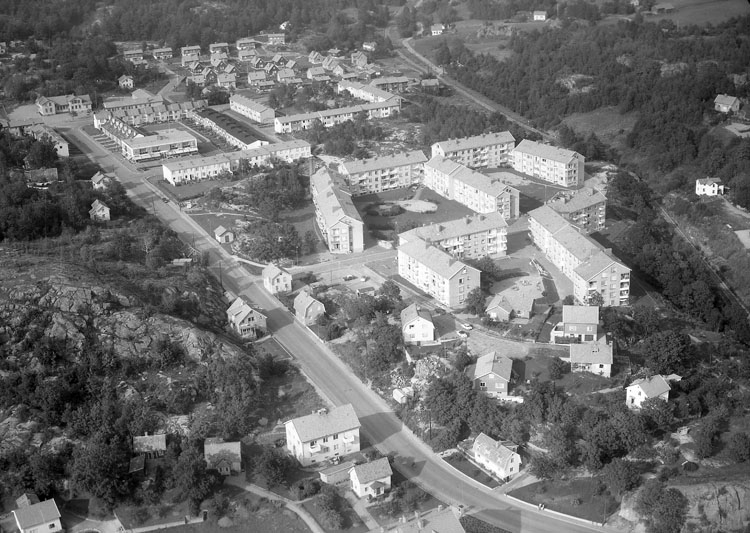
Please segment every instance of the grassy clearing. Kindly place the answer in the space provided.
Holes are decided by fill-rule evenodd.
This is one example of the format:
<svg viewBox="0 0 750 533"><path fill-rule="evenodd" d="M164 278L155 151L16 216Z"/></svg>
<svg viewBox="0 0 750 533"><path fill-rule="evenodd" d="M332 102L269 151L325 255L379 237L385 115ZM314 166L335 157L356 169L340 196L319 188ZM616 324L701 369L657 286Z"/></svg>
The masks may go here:
<svg viewBox="0 0 750 533"><path fill-rule="evenodd" d="M316 498L301 505L312 515L324 531L330 532L341 531L346 531L350 533L364 533L368 531L367 526L361 522L359 517L347 501L342 497L340 499L341 507L340 511L344 517L344 527L340 529L332 529L324 526L325 522L323 518L324 512L318 504Z"/></svg>
<svg viewBox="0 0 750 533"><path fill-rule="evenodd" d="M608 516L616 511L619 506L618 502L607 493L597 494L597 488L600 484L598 478L580 478L571 480L559 481L544 481L528 485L511 491L510 495L527 502L534 504L542 503L549 509L588 520L600 523Z"/></svg>
<svg viewBox="0 0 750 533"><path fill-rule="evenodd" d="M499 487L500 485L494 478L487 474L468 460L462 453L457 453L445 458L445 461L458 470L477 481L491 488Z"/></svg>

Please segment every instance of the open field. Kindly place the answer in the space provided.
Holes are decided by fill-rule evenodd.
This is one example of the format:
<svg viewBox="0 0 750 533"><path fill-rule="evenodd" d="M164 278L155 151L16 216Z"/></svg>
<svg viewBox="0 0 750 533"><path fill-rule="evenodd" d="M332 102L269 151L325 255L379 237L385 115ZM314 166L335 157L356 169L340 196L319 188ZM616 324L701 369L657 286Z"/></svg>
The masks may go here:
<svg viewBox="0 0 750 533"><path fill-rule="evenodd" d="M469 461L463 454L459 452L445 458L445 461L452 466L463 473L490 488L494 488L500 486L498 482Z"/></svg>
<svg viewBox="0 0 750 533"><path fill-rule="evenodd" d="M619 505L608 493L597 495L596 490L599 480L592 478L564 481L545 481L531 484L511 491L510 495L533 504L544 503L546 508L599 523L603 522L605 518L616 511Z"/></svg>
<svg viewBox="0 0 750 533"><path fill-rule="evenodd" d="M658 22L662 20L670 20L679 25L696 25L717 24L738 16L743 16L750 13L750 5L744 0L675 0L670 2L676 9L671 13L644 17L649 22Z"/></svg>

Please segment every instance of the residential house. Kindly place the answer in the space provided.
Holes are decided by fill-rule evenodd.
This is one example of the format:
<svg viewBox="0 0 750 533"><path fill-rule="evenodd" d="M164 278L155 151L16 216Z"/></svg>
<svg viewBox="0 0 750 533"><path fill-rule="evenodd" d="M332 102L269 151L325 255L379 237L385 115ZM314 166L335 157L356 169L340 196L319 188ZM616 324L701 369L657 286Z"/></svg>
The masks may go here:
<svg viewBox="0 0 750 533"><path fill-rule="evenodd" d="M426 343L433 343L435 340L435 328L430 311L420 306L415 302L401 311L400 315L402 332L404 344L408 345Z"/></svg>
<svg viewBox="0 0 750 533"><path fill-rule="evenodd" d="M100 191L105 190L107 186L111 181L115 179L113 175L99 171L91 177L92 189Z"/></svg>
<svg viewBox="0 0 750 533"><path fill-rule="evenodd" d="M281 267L271 263L263 269L262 274L264 287L272 294L288 292L292 291L292 275L287 271Z"/></svg>
<svg viewBox="0 0 750 533"><path fill-rule="evenodd" d="M269 62L263 66L263 69L267 76L275 76L275 74L279 69L279 68L276 64ZM252 61L251 64L252 66Z"/></svg>
<svg viewBox="0 0 750 533"><path fill-rule="evenodd" d="M375 42L363 42L362 47L363 51L373 52L375 51L377 47L377 43Z"/></svg>
<svg viewBox="0 0 750 533"><path fill-rule="evenodd" d="M325 307L323 303L313 297L311 294L304 290L302 290L295 298L293 303L295 311L295 316L307 326L314 325L320 316L325 314Z"/></svg>
<svg viewBox="0 0 750 533"><path fill-rule="evenodd" d="M351 54L351 61L352 65L358 68L364 68L368 63L368 58L366 54L360 51L356 51Z"/></svg>
<svg viewBox="0 0 750 533"><path fill-rule="evenodd" d="M578 344L570 344L570 363L572 372L587 372L603 376L608 378L611 377L613 358L613 346L604 339L590 343Z"/></svg>
<svg viewBox="0 0 750 533"><path fill-rule="evenodd" d="M172 49L168 47L158 48L152 50L152 56L157 60L164 60L173 58L173 53Z"/></svg>
<svg viewBox="0 0 750 533"><path fill-rule="evenodd" d="M285 33L267 33L268 45L285 45Z"/></svg>
<svg viewBox="0 0 750 533"><path fill-rule="evenodd" d="M548 206L544 205L528 213L530 233L533 241L553 264L572 281L574 290L573 295L579 303L587 303L591 294L598 293L603 297L604 305L613 306L628 305L630 294L630 269L613 255L611 250L603 248L600 244L578 230Z"/></svg>
<svg viewBox="0 0 750 533"><path fill-rule="evenodd" d="M54 499L50 499L43 502L32 504L12 511L15 520L15 524L20 533L54 533L63 531L60 513Z"/></svg>
<svg viewBox="0 0 750 533"><path fill-rule="evenodd" d="M284 67L279 69L276 74L277 81L280 83L288 83L292 79L296 77L293 69Z"/></svg>
<svg viewBox="0 0 750 533"><path fill-rule="evenodd" d="M384 494L390 490L392 471L388 457L383 457L369 462L357 465L353 467L349 470L350 480L352 491L360 498L373 498Z"/></svg>
<svg viewBox="0 0 750 533"><path fill-rule="evenodd" d="M201 48L198 44L193 46L186 46L181 48L181 65L184 66L192 62L200 59Z"/></svg>
<svg viewBox="0 0 750 533"><path fill-rule="evenodd" d="M246 38L242 38L237 40L235 44L236 49L239 51L251 50L255 50L257 40L252 38L248 37Z"/></svg>
<svg viewBox="0 0 750 533"><path fill-rule="evenodd" d="M512 379L513 372L512 370L513 360L503 355L493 351L486 354L478 358L475 364L469 365L465 371L466 374L472 382L474 389L479 391L491 398L500 398L508 396Z"/></svg>
<svg viewBox="0 0 750 533"><path fill-rule="evenodd" d="M259 123L264 124L272 123L276 113L273 109L242 95L235 94L231 96L229 100L230 104L230 109Z"/></svg>
<svg viewBox="0 0 750 533"><path fill-rule="evenodd" d="M26 131L30 134L37 140L51 142L56 152L59 157L69 157L69 143L55 130L53 128L42 123L30 126Z"/></svg>
<svg viewBox="0 0 750 533"><path fill-rule="evenodd" d="M450 507L444 508L440 504L438 507L422 513L416 510L413 517L407 514L401 518L394 528L386 530L395 533L467 533L459 520L463 511L456 507ZM383 533L384 529L379 527L368 531L368 533Z"/></svg>
<svg viewBox="0 0 750 533"><path fill-rule="evenodd" d="M476 462L502 481L508 481L520 471L522 463L521 457L518 453L518 445L508 441L497 441L481 432L475 439L472 445L472 453Z"/></svg>
<svg viewBox="0 0 750 533"><path fill-rule="evenodd" d="M161 457L166 453L166 434L150 435L148 433L142 436L133 436L133 453L136 455L143 455L150 459Z"/></svg>
<svg viewBox="0 0 750 533"><path fill-rule="evenodd" d="M222 226L218 226L214 231L214 235L216 240L223 244L228 243L232 243L235 239L235 235L233 231L229 230Z"/></svg>
<svg viewBox="0 0 750 533"><path fill-rule="evenodd" d="M223 72L216 75L216 84L220 87L225 88L232 89L236 88L236 74L232 72Z"/></svg>
<svg viewBox="0 0 750 533"><path fill-rule="evenodd" d="M715 97L714 103L714 107L717 112L727 113L731 112L736 113L739 111L741 102L739 98L725 94L720 94Z"/></svg>
<svg viewBox="0 0 750 533"><path fill-rule="evenodd" d="M91 205L89 212L90 219L97 222L103 222L110 221L110 210L108 206L99 200L97 198Z"/></svg>
<svg viewBox="0 0 750 533"><path fill-rule="evenodd" d="M509 131L504 131L437 142L432 145L432 157L441 156L473 169L480 168L491 168L504 166L510 163L511 153L515 145L515 139Z"/></svg>
<svg viewBox="0 0 750 533"><path fill-rule="evenodd" d="M486 312L491 319L501 321L507 321L514 318L525 319L530 319L534 312L535 301L543 297L544 288L541 276L533 275L517 279L509 280L500 282L501 288L492 298L487 305Z"/></svg>
<svg viewBox="0 0 750 533"><path fill-rule="evenodd" d="M303 467L322 462L337 457L360 451L360 439L359 430L361 425L352 405L347 404L331 409L321 409L309 415L301 417L285 422L286 434L286 446L291 455L296 458Z"/></svg>
<svg viewBox="0 0 750 533"><path fill-rule="evenodd" d="M371 80L370 84L391 93L405 92L408 86L409 79L403 76L395 76L391 77L382 77Z"/></svg>
<svg viewBox="0 0 750 533"><path fill-rule="evenodd" d="M537 11L533 11L533 21L546 21L547 17L547 15L546 11L542 11L538 10Z"/></svg>
<svg viewBox="0 0 750 533"><path fill-rule="evenodd" d="M440 92L440 88L441 86L439 80L436 78L430 78L426 79L423 79L419 81L420 88L423 92L434 95L438 95Z"/></svg>
<svg viewBox="0 0 750 533"><path fill-rule="evenodd" d="M267 317L258 307L253 305L240 296L235 299L226 312L229 325L232 330L237 333L240 337L254 339L267 330Z"/></svg>
<svg viewBox="0 0 750 533"><path fill-rule="evenodd" d="M462 307L465 303L467 295L480 284L479 270L463 263L436 246L416 238L398 247L398 273L408 281L434 298L441 304L451 308Z"/></svg>
<svg viewBox="0 0 750 533"><path fill-rule="evenodd" d="M596 342L599 338L599 306L575 305L563 305L562 317L562 321L555 326L551 333L551 338L554 342L575 343L585 343Z"/></svg>
<svg viewBox="0 0 750 533"><path fill-rule="evenodd" d="M512 152L512 165L514 170L564 187L576 187L584 181L584 168L585 158L579 153L569 150L524 139L515 148Z"/></svg>
<svg viewBox="0 0 750 533"><path fill-rule="evenodd" d="M324 57L320 52L316 51L311 51L309 54L308 59L310 63L314 65L321 64L322 64L325 59L325 55Z"/></svg>
<svg viewBox="0 0 750 533"><path fill-rule="evenodd" d="M485 313L490 320L508 322L514 317L513 314L514 310L513 306L502 293L498 293L488 298L488 299L485 309Z"/></svg>
<svg viewBox="0 0 750 533"><path fill-rule="evenodd" d="M35 102L40 115L45 116L53 115L63 113L75 113L90 112L92 109L92 104L89 95L83 95L77 96L71 93L70 95L49 97L43 96L38 97Z"/></svg>
<svg viewBox="0 0 750 533"><path fill-rule="evenodd" d="M576 191L560 191L547 201L547 205L561 215L569 222L587 233L599 231L605 228L607 199L601 192L589 187L584 187Z"/></svg>
<svg viewBox="0 0 750 533"><path fill-rule="evenodd" d="M400 97L394 95L376 87L371 85L366 85L354 80L342 80L337 85L337 93L347 92L356 98L370 102L384 102L393 99L398 99L400 102Z"/></svg>
<svg viewBox="0 0 750 533"><path fill-rule="evenodd" d="M123 74L118 79L118 83L119 87L131 89L134 88L134 79L132 76Z"/></svg>
<svg viewBox="0 0 750 533"><path fill-rule="evenodd" d="M135 64L139 64L144 62L144 53L142 47L137 49L126 50L123 52L123 56L126 61L129 61Z"/></svg>
<svg viewBox="0 0 750 533"><path fill-rule="evenodd" d="M249 71L247 75L247 83L250 85L256 85L260 82L266 81L266 75L265 71L261 70L255 71Z"/></svg>
<svg viewBox="0 0 750 533"><path fill-rule="evenodd" d="M421 183L424 170L424 163L428 160L420 149L415 151L404 152L362 160L347 161L341 165L341 172L354 196L380 192L392 189L407 187L413 184Z"/></svg>
<svg viewBox="0 0 750 533"><path fill-rule="evenodd" d="M335 182L335 175L325 168L320 168L310 179L310 188L316 216L316 221L330 252L338 254L358 253L364 251L364 224L346 188L340 183Z"/></svg>
<svg viewBox="0 0 750 533"><path fill-rule="evenodd" d="M209 46L209 54L212 55L223 53L228 55L229 49L229 44L225 42L221 42L217 43L211 43Z"/></svg>
<svg viewBox="0 0 750 533"><path fill-rule="evenodd" d="M501 172L489 177L444 157L439 155L431 158L424 166L424 173L423 184L434 191L448 199L454 200L476 212L486 214L498 212L507 220L519 217L520 192L506 183L510 177Z"/></svg>
<svg viewBox="0 0 750 533"><path fill-rule="evenodd" d="M478 259L487 256L494 258L505 257L507 249L507 223L503 215L497 212L492 212L485 214L468 215L459 219L418 227L399 234L399 243L404 244L415 237L438 246L448 253L458 258Z"/></svg>
<svg viewBox="0 0 750 533"><path fill-rule="evenodd" d="M257 51L254 49L242 49L244 50L239 50L237 56L237 60L241 62L249 62L253 58L257 56Z"/></svg>
<svg viewBox="0 0 750 533"><path fill-rule="evenodd" d="M439 23L437 24L433 24L430 29L431 35L433 36L437 36L442 35L445 31L445 25Z"/></svg>
<svg viewBox="0 0 750 533"><path fill-rule="evenodd" d="M295 60L291 59L287 59L285 63L284 64L285 68L292 69L296 68L297 67L297 63Z"/></svg>
<svg viewBox="0 0 750 533"><path fill-rule="evenodd" d="M250 58L248 62L249 62L249 66L254 69L264 69L265 65L265 63L262 58L258 56L253 56L255 57ZM265 69L264 72L265 74Z"/></svg>
<svg viewBox="0 0 750 533"><path fill-rule="evenodd" d="M350 484L350 471L355 465L355 463L351 461L345 461L341 462L336 462L329 467L319 472L321 482L331 485L337 485Z"/></svg>
<svg viewBox="0 0 750 533"><path fill-rule="evenodd" d="M703 196L714 196L723 195L725 187L721 179L717 178L702 178L696 180L695 191L696 195Z"/></svg>
<svg viewBox="0 0 750 533"><path fill-rule="evenodd" d="M242 463L241 442L226 442L220 438L209 438L204 440L204 457L208 469L213 469L218 471L220 475L227 476L242 472Z"/></svg>
<svg viewBox="0 0 750 533"><path fill-rule="evenodd" d="M640 409L643 402L648 399L657 398L664 401L668 401L669 395L671 388L669 383L665 377L661 375L654 375L648 378L639 378L626 387L626 404L629 409Z"/></svg>
<svg viewBox="0 0 750 533"><path fill-rule="evenodd" d="M314 66L307 69L306 74L307 79L312 80L326 76L327 76L325 69L321 66Z"/></svg>

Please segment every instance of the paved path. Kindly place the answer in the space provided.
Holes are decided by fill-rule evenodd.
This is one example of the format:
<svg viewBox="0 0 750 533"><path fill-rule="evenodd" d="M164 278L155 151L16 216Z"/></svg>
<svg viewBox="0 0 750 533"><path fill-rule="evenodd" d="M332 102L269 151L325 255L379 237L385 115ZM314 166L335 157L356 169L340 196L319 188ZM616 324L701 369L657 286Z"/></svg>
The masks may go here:
<svg viewBox="0 0 750 533"><path fill-rule="evenodd" d="M358 498L351 490L347 490L344 495L346 499L362 521L369 530L377 530L381 525L377 523L368 510L364 499Z"/></svg>

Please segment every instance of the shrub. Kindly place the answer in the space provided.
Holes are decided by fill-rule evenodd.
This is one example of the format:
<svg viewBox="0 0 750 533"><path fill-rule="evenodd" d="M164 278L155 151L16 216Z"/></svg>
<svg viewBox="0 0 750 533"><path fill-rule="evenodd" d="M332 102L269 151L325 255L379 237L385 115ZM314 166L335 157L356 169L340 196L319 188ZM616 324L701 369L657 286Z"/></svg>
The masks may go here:
<svg viewBox="0 0 750 533"><path fill-rule="evenodd" d="M566 374L570 372L570 364L564 361L558 357L556 357L549 361L548 370L550 375L550 379L555 380L559 380Z"/></svg>

